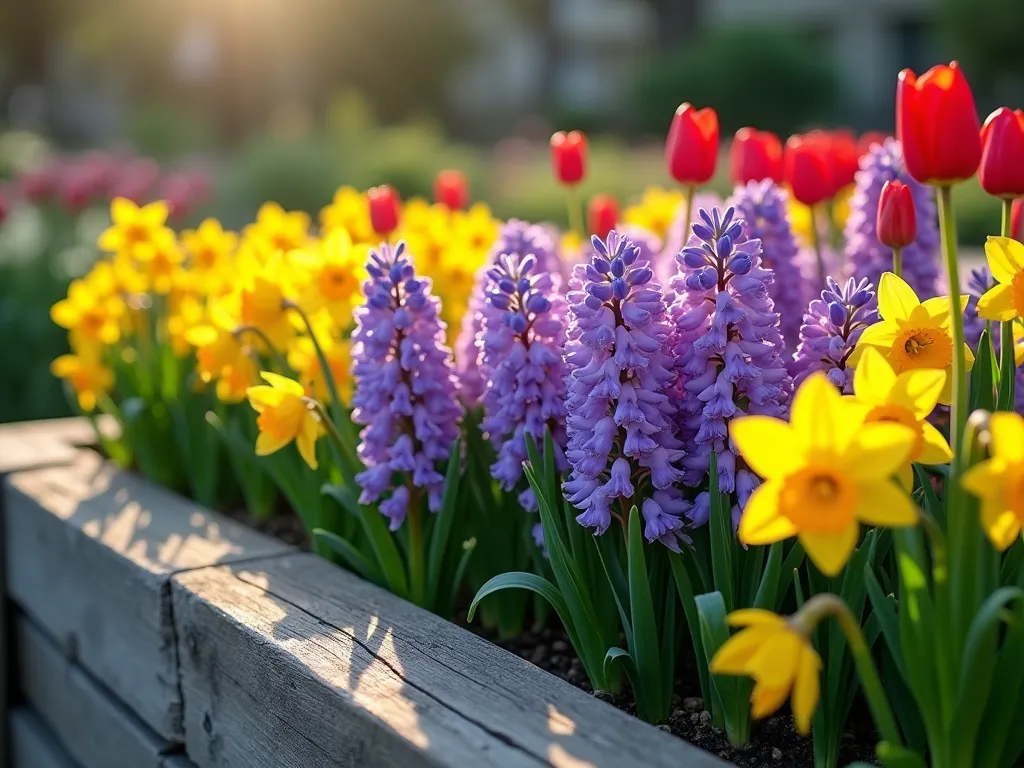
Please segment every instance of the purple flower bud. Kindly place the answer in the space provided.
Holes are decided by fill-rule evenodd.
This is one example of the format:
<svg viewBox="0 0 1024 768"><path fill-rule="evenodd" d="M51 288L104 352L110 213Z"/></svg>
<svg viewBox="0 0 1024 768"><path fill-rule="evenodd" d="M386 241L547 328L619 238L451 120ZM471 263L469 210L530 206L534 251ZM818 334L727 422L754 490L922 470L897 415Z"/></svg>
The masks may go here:
<svg viewBox="0 0 1024 768"><path fill-rule="evenodd" d="M682 254L684 266L691 269L699 269L707 264L707 259L706 255L702 249L688 247L683 249Z"/></svg>
<svg viewBox="0 0 1024 768"><path fill-rule="evenodd" d="M835 326L842 326L846 321L848 315L846 307L842 304L835 301L827 303L829 318Z"/></svg>
<svg viewBox="0 0 1024 768"><path fill-rule="evenodd" d="M752 263L748 255L743 254L739 254L729 262L729 268L735 275L745 275L749 273L752 267Z"/></svg>
<svg viewBox="0 0 1024 768"><path fill-rule="evenodd" d="M541 293L531 293L526 300L526 309L530 312L537 314L542 314L548 312L551 307L551 301Z"/></svg>

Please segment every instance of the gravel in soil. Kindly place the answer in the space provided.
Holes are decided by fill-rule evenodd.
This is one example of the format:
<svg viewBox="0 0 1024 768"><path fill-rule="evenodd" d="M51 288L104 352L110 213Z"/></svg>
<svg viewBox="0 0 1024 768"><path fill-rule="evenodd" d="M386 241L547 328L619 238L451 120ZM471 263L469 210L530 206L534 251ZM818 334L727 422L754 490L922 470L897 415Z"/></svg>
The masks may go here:
<svg viewBox="0 0 1024 768"><path fill-rule="evenodd" d="M692 659L686 659L684 676L676 687L684 695L673 697L673 708L668 720L657 726L741 768L760 768L771 766L782 768L814 768L813 741L796 733L792 718L787 712L752 724L751 743L735 749L728 742L724 732L714 726L697 689L685 681L697 681L697 673ZM635 707L631 696L627 694L616 696L604 691L593 692L582 665L574 653L566 635L561 629L544 629L513 639L502 639L474 623L468 629L572 684L621 709L635 715ZM876 765L874 753L875 737L870 727L859 727L866 722L855 709L852 728L843 735L840 765L844 766L859 760ZM460 623L466 626L463 615Z"/></svg>

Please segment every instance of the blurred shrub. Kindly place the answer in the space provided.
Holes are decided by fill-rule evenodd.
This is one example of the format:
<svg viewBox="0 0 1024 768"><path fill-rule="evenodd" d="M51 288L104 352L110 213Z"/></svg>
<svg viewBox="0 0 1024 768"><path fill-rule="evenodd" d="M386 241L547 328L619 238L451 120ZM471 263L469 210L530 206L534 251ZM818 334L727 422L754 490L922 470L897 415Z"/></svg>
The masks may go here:
<svg viewBox="0 0 1024 768"><path fill-rule="evenodd" d="M169 103L153 102L135 107L127 124L127 137L132 145L141 153L160 160L176 159L180 156L206 149L214 142L215 130L209 123L201 118L197 110L184 110Z"/></svg>
<svg viewBox="0 0 1024 768"><path fill-rule="evenodd" d="M688 101L698 106L711 105L717 110L723 134L730 133L747 124L784 134L796 131L832 112L839 83L827 57L820 54L815 45L798 34L787 29L750 27L717 30L700 35L681 49L655 54L641 64L635 78L634 95L635 115L641 130L661 135L667 128L675 109L681 102Z"/></svg>

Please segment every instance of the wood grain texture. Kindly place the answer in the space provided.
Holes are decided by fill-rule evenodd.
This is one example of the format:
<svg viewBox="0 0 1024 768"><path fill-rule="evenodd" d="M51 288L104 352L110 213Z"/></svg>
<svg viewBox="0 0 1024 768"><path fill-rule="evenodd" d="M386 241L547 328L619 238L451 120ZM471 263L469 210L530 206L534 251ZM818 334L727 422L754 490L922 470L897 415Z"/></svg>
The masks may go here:
<svg viewBox="0 0 1024 768"><path fill-rule="evenodd" d="M170 743L159 738L132 713L79 667L68 660L54 642L22 614L16 620L19 685L23 696L75 761L83 768L161 768L165 754L171 747Z"/></svg>
<svg viewBox="0 0 1024 768"><path fill-rule="evenodd" d="M161 737L173 742L182 740L181 709L174 630L170 614L170 575L183 570L289 552L290 548L114 467L93 451L79 451L70 464L17 473L6 478L4 542L8 566L8 587L11 598L73 658L132 710Z"/></svg>
<svg viewBox="0 0 1024 768"><path fill-rule="evenodd" d="M308 554L192 571L173 578L174 615L179 639L187 754L201 768L319 768L323 766L469 766L649 766L669 768L715 768L721 761L592 697L494 645Z"/></svg>
<svg viewBox="0 0 1024 768"><path fill-rule="evenodd" d="M73 417L62 419L56 419L0 425L0 476L17 471L70 462L76 457L76 447L95 444L95 433L93 425L85 418ZM97 420L98 427L108 436L114 436L118 428L114 420L105 416Z"/></svg>
<svg viewBox="0 0 1024 768"><path fill-rule="evenodd" d="M9 726L11 737L11 768L80 768L66 753L35 713L25 707L18 707L11 712Z"/></svg>

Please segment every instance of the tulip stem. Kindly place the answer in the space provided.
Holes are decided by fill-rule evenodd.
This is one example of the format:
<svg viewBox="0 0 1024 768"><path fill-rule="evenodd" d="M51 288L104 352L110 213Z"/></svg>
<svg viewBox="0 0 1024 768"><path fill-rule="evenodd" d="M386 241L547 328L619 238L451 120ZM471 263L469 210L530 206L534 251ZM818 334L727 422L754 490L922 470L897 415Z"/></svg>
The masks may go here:
<svg viewBox="0 0 1024 768"><path fill-rule="evenodd" d="M811 230L811 234L812 244L815 252L819 281L819 288L824 287L826 283L826 270L825 266L818 220L819 216L819 205L810 206Z"/></svg>
<svg viewBox="0 0 1024 768"><path fill-rule="evenodd" d="M683 246L685 246L689 239L692 220L692 210L693 200L695 193L695 186L689 185L685 188L684 217L684 224L682 233L683 237Z"/></svg>
<svg viewBox="0 0 1024 768"><path fill-rule="evenodd" d="M864 694L877 729L884 742L894 747L902 747L901 736L869 648L864 638L859 624L844 601L836 595L826 593L817 595L808 600L792 619L798 630L809 637L819 622L827 616L835 618L845 637L855 664Z"/></svg>
<svg viewBox="0 0 1024 768"><path fill-rule="evenodd" d="M582 208L582 198L579 192L579 188L577 184L570 184L566 186L566 195L570 228L578 235L581 241L585 239L586 235L584 228Z"/></svg>
<svg viewBox="0 0 1024 768"><path fill-rule="evenodd" d="M953 370L950 431L953 459L951 463L951 482L958 483L960 454L967 414L966 366L963 318L960 300L960 282L957 258L957 232L950 185L943 185L938 188L938 203L942 246L946 260L953 341Z"/></svg>
<svg viewBox="0 0 1024 768"><path fill-rule="evenodd" d="M902 249L898 247L893 249L893 271L896 276L902 278Z"/></svg>

